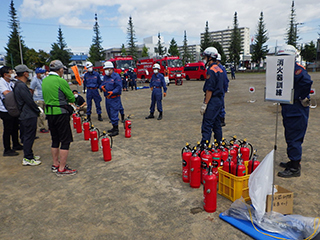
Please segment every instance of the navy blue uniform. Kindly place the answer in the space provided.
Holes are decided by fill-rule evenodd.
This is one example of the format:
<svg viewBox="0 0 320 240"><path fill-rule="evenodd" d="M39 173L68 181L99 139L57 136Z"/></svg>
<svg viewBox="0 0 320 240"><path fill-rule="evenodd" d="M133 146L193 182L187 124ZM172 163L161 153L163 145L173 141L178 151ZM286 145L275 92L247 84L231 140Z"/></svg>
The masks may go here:
<svg viewBox="0 0 320 240"><path fill-rule="evenodd" d="M223 97L224 87L223 89L224 81L224 77L223 72L216 63L212 63L207 70L207 77L204 84L203 90L205 94L207 90L212 92L211 98L207 104L206 110L203 116L202 127L201 126L202 138L201 143L205 143L207 139L210 143L212 131L214 132L214 137L219 143L222 138L222 131L220 119L219 115L224 101Z"/></svg>
<svg viewBox="0 0 320 240"><path fill-rule="evenodd" d="M101 79L99 73L98 73L94 71L92 72L87 72L84 76L84 85L86 86L87 90L86 98L87 106L87 115L91 115L92 103L92 98L94 101L96 106L96 110L97 114L101 114L101 107L100 103L102 100L102 99L99 93L98 89L101 84Z"/></svg>
<svg viewBox="0 0 320 240"><path fill-rule="evenodd" d="M120 74L121 80L122 78L122 82L123 90L127 90L127 78L128 76L123 70Z"/></svg>
<svg viewBox="0 0 320 240"><path fill-rule="evenodd" d="M308 122L309 112L309 107L303 107L300 101L308 97L311 89L311 86L313 82L304 67L296 63L295 62L294 79L294 104L281 104L282 107L283 125L285 129L285 137L287 145L287 152L288 158L292 161L297 161L301 160L302 152L302 146L301 148L306 131Z"/></svg>
<svg viewBox="0 0 320 240"><path fill-rule="evenodd" d="M101 90L104 85L106 92L104 92L104 96L106 97L106 101L105 103L108 116L111 121L112 125L118 125L119 118L118 115L120 109L122 105L121 102L121 97L120 99L122 88L122 81L118 73L113 72L110 76L104 75L104 80L100 86ZM107 98L108 94L109 96L109 91L113 92L111 96Z"/></svg>
<svg viewBox="0 0 320 240"><path fill-rule="evenodd" d="M136 81L137 76L135 72L131 71L127 72L128 75L130 80L129 79L130 83L131 89L132 91L134 86L136 91L137 90L137 86Z"/></svg>
<svg viewBox="0 0 320 240"><path fill-rule="evenodd" d="M229 80L227 76L227 72L223 65L220 62L218 65L223 71L224 79L224 83L223 88L224 86L223 98L225 95L225 94L228 90ZM220 113L220 118L225 118L225 113L226 115L224 103Z"/></svg>
<svg viewBox="0 0 320 240"><path fill-rule="evenodd" d="M164 91L166 94L167 89L164 77L161 73L157 73L152 75L149 86L151 87L149 88L153 88L151 96L151 100L150 113L154 113L155 109L155 105L157 102L157 109L160 113L161 112L163 111L162 106L162 86Z"/></svg>

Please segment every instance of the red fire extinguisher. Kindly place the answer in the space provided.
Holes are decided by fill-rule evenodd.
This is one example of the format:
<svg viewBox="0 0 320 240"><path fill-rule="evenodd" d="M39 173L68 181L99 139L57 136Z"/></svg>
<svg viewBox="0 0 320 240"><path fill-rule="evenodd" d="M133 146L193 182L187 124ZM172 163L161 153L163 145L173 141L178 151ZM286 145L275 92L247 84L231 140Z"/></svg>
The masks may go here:
<svg viewBox="0 0 320 240"><path fill-rule="evenodd" d="M241 156L241 154L238 154L237 163L236 165L235 163L233 170L233 174L236 176L245 176L246 172L246 170L245 166L242 161Z"/></svg>
<svg viewBox="0 0 320 240"><path fill-rule="evenodd" d="M209 166L210 164L211 166L212 160L212 156L210 152L209 153L208 149L205 149L203 152L202 156L201 157L201 183L203 183L204 176L207 174L207 170Z"/></svg>
<svg viewBox="0 0 320 240"><path fill-rule="evenodd" d="M218 181L219 178L218 167L222 166L221 165L221 152L218 152L217 148L212 154L212 164L213 170L212 168L213 174L215 174L217 178Z"/></svg>
<svg viewBox="0 0 320 240"><path fill-rule="evenodd" d="M201 184L201 160L197 153L197 148L195 147L192 155L190 159L190 187L195 188L199 188Z"/></svg>
<svg viewBox="0 0 320 240"><path fill-rule="evenodd" d="M233 156L232 157L232 160L236 165L237 161L237 157L238 153L237 155L237 150L232 146L229 151L229 155Z"/></svg>
<svg viewBox="0 0 320 240"><path fill-rule="evenodd" d="M77 133L81 133L82 131L81 119L79 115L77 114L74 118L76 127L76 131Z"/></svg>
<svg viewBox="0 0 320 240"><path fill-rule="evenodd" d="M99 143L98 139L100 134L98 134L99 130L92 125L91 128L90 134L91 148L92 152L97 152L99 149Z"/></svg>
<svg viewBox="0 0 320 240"><path fill-rule="evenodd" d="M182 178L183 182L184 182L188 183L190 180L189 176L190 168L190 159L192 155L191 149L189 144L187 142L186 145L184 148L183 147L181 152L182 160Z"/></svg>
<svg viewBox="0 0 320 240"><path fill-rule="evenodd" d="M76 129L76 122L75 121L76 113L73 113L72 115L73 125L74 129Z"/></svg>
<svg viewBox="0 0 320 240"><path fill-rule="evenodd" d="M223 166L223 170L227 172L232 174L233 173L234 163L232 160L232 156L230 154L228 158L224 163Z"/></svg>
<svg viewBox="0 0 320 240"><path fill-rule="evenodd" d="M249 161L248 168L248 174L250 174L258 167L260 163L257 159L258 155L256 155L256 150L253 155L252 160Z"/></svg>
<svg viewBox="0 0 320 240"><path fill-rule="evenodd" d="M228 155L229 155L227 150L225 150L227 149L223 147L221 151L221 162L220 166L223 166L224 162L228 159Z"/></svg>
<svg viewBox="0 0 320 240"><path fill-rule="evenodd" d="M208 172L204 177L203 185L204 203L203 201L204 210L207 212L212 213L216 211L217 201L217 179L215 175L215 174L212 173L212 167L210 163Z"/></svg>
<svg viewBox="0 0 320 240"><path fill-rule="evenodd" d="M89 121L87 121L86 117L85 120L83 124L84 138L84 140L89 140L90 138L90 125Z"/></svg>
<svg viewBox="0 0 320 240"><path fill-rule="evenodd" d="M111 161L112 157L111 153L113 142L112 136L109 136L105 131L103 131L101 143L101 147L103 152L103 157L104 161ZM110 140L109 138L110 137Z"/></svg>
<svg viewBox="0 0 320 240"><path fill-rule="evenodd" d="M128 118L125 122L125 138L130 138L131 136L131 125L132 123Z"/></svg>
<svg viewBox="0 0 320 240"><path fill-rule="evenodd" d="M245 161L249 161L251 157L250 155L252 155L252 147L253 148L251 144L246 141L248 140L244 139L241 144L240 152L242 155L242 159ZM249 145L250 147L251 149L249 149Z"/></svg>

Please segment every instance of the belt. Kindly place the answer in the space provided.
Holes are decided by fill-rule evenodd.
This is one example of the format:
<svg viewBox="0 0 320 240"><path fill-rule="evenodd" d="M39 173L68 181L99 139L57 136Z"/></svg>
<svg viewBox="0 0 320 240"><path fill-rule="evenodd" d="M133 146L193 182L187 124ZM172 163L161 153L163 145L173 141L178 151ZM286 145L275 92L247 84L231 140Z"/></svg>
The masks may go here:
<svg viewBox="0 0 320 240"><path fill-rule="evenodd" d="M120 97L120 95L116 95L108 97L106 95L106 98L110 99L111 98L112 99L118 97Z"/></svg>
<svg viewBox="0 0 320 240"><path fill-rule="evenodd" d="M162 88L160 87L153 87L156 88Z"/></svg>
<svg viewBox="0 0 320 240"><path fill-rule="evenodd" d="M88 89L97 89L97 87L92 88L88 87Z"/></svg>

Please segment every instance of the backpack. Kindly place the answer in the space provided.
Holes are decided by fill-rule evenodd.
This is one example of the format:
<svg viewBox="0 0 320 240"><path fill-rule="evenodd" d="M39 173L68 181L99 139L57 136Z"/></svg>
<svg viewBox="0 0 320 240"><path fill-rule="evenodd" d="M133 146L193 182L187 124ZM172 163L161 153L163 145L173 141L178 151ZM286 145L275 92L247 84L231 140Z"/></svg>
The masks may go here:
<svg viewBox="0 0 320 240"><path fill-rule="evenodd" d="M14 87L13 90L6 94L4 99L2 99L4 105L8 112L10 116L15 117L19 117L19 116L21 112L18 107L18 105L15 98L14 91Z"/></svg>

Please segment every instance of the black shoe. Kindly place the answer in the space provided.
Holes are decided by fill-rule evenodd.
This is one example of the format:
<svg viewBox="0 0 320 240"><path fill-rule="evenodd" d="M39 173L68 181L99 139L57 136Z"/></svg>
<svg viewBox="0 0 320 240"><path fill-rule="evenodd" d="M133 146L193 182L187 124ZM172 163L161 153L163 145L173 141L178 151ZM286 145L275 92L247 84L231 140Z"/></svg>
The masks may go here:
<svg viewBox="0 0 320 240"><path fill-rule="evenodd" d="M5 151L3 154L3 156L15 156L19 155L19 153L14 151L15 150L7 150L9 151Z"/></svg>
<svg viewBox="0 0 320 240"><path fill-rule="evenodd" d="M225 118L221 118L220 121L221 119L221 127L222 127L226 126L225 122Z"/></svg>
<svg viewBox="0 0 320 240"><path fill-rule="evenodd" d="M158 117L157 120L161 120L162 118L162 112L160 112Z"/></svg>
<svg viewBox="0 0 320 240"><path fill-rule="evenodd" d="M118 125L113 125L113 128L109 135L111 136L115 136L120 134L119 133Z"/></svg>
<svg viewBox="0 0 320 240"><path fill-rule="evenodd" d="M15 151L23 150L23 146L19 144L19 145L13 147L12 149Z"/></svg>
<svg viewBox="0 0 320 240"><path fill-rule="evenodd" d="M121 114L121 122L124 123L126 121L124 119L125 115L123 114Z"/></svg>
<svg viewBox="0 0 320 240"><path fill-rule="evenodd" d="M38 137L40 136L35 136L34 140L35 138L35 140L40 138Z"/></svg>
<svg viewBox="0 0 320 240"><path fill-rule="evenodd" d="M98 114L98 121L103 121L102 116L101 118L101 114Z"/></svg>
<svg viewBox="0 0 320 240"><path fill-rule="evenodd" d="M87 115L87 121L91 121L91 115Z"/></svg>
<svg viewBox="0 0 320 240"><path fill-rule="evenodd" d="M287 161L289 162L280 162L279 166L285 168L291 168L292 166L291 161ZM301 169L301 166L300 163L298 168Z"/></svg>
<svg viewBox="0 0 320 240"><path fill-rule="evenodd" d="M284 171L280 172L279 171L277 175L280 177L285 178L297 177L300 177L301 173L301 169L290 168L286 168Z"/></svg>
<svg viewBox="0 0 320 240"><path fill-rule="evenodd" d="M154 113L150 113L150 115L146 117L145 118L145 119L149 119L154 118Z"/></svg>

